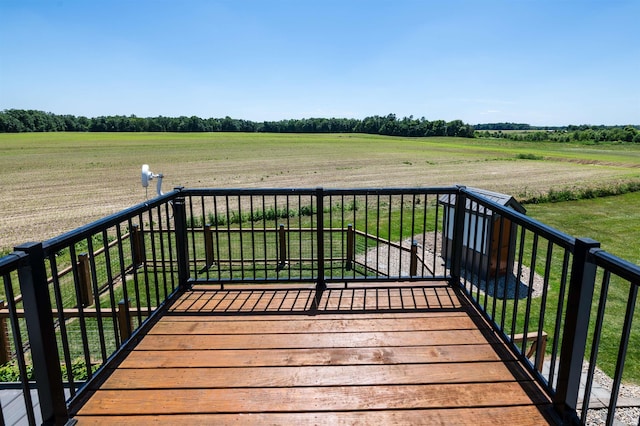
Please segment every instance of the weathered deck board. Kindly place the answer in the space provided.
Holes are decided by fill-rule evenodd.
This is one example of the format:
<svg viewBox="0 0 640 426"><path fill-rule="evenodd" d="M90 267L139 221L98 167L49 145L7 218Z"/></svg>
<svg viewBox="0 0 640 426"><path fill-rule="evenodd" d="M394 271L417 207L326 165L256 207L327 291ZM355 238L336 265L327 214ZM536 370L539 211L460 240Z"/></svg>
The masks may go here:
<svg viewBox="0 0 640 426"><path fill-rule="evenodd" d="M461 408L401 410L365 411L286 413L252 413L218 414L159 415L105 416L82 416L82 424L103 424L126 425L156 424L160 423L176 425L266 425L304 425L308 424L333 426L338 425L421 425L425 424L438 425L471 425L485 426L508 425L525 425L538 426L547 422L541 418L539 409L534 405L511 407L491 407L489 416L487 408Z"/></svg>
<svg viewBox="0 0 640 426"><path fill-rule="evenodd" d="M86 415L107 415L118 412L125 415L146 414L175 414L194 413L283 412L366 410L435 408L492 407L545 403L543 395L537 397L529 395L524 390L535 391L535 386L529 382L508 382L503 383L440 384L395 386L391 385L359 386L305 387L232 388L220 389L201 388L197 389L101 390L83 407L82 413Z"/></svg>
<svg viewBox="0 0 640 426"><path fill-rule="evenodd" d="M109 379L100 388L104 390L120 389L124 390L153 388L158 389L244 388L265 387L293 387L338 386L347 383L352 386L381 385L468 383L472 380L477 383L528 380L525 374L514 374L503 362L479 362L462 364L360 365L356 368L350 365L341 366L237 367L219 368L191 367L166 369L159 375L156 369L119 369L114 371Z"/></svg>
<svg viewBox="0 0 640 426"><path fill-rule="evenodd" d="M185 334L194 335L229 334L233 335L244 334L277 334L343 332L355 333L376 330L377 332L418 331L477 329L477 327L471 318L463 314L453 314L446 316L426 316L414 318L404 318L401 322L394 318L354 318L328 319L321 317L280 320L276 320L272 317L248 320L242 319L226 320L216 320L204 322L200 319L185 316L172 318L168 318L157 324L149 334L160 335L174 335Z"/></svg>
<svg viewBox="0 0 640 426"><path fill-rule="evenodd" d="M550 420L545 414L551 402L509 352L474 312L449 287L435 285L424 288L406 286L395 288L327 289L315 312L310 312L314 291L287 288L280 290L194 290L184 295L158 322L74 416L83 423L124 423L221 424L232 423L255 424L415 424L434 423L457 424L544 424Z"/></svg>
<svg viewBox="0 0 640 426"><path fill-rule="evenodd" d="M455 344L479 344L487 341L481 332L477 330L461 330L453 332L449 330L434 330L436 331L370 332L361 332L344 335L340 333L304 333L233 335L204 335L200 334L190 335L164 335L150 334L137 346L142 350L172 350L235 349L239 350L248 349L281 349L343 347L380 347L434 345Z"/></svg>
<svg viewBox="0 0 640 426"><path fill-rule="evenodd" d="M427 347L347 348L293 349L259 349L247 351L239 357L236 350L200 350L182 351L162 350L146 351L138 350L132 351L120 366L122 368L151 368L210 367L301 366L332 365L345 365L412 364L441 362L452 363L495 361L500 359L494 347L490 344L457 346L453 345L436 345Z"/></svg>

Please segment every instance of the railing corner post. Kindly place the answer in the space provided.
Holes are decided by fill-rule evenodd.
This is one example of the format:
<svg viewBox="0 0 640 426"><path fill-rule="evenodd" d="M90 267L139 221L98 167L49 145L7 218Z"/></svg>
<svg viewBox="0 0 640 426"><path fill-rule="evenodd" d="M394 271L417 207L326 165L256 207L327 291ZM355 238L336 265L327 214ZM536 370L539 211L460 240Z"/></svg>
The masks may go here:
<svg viewBox="0 0 640 426"><path fill-rule="evenodd" d="M279 268L284 268L287 263L287 255L286 236L286 232L284 224L279 224L278 233L278 238L279 260Z"/></svg>
<svg viewBox="0 0 640 426"><path fill-rule="evenodd" d="M410 254L411 252L410 263L410 276L413 277L417 276L418 254L418 245L417 241L413 240L411 245L411 249Z"/></svg>
<svg viewBox="0 0 640 426"><path fill-rule="evenodd" d="M456 194L456 199L454 209L454 217L449 219L449 221L453 220L453 234L451 252L451 268L450 272L451 276L451 282L456 285L460 284L462 269L462 261L464 238L464 229L466 210L467 197L464 191L465 187L459 187L459 188Z"/></svg>
<svg viewBox="0 0 640 426"><path fill-rule="evenodd" d="M581 378L583 362L585 354L590 315L596 278L596 265L590 258L590 250L600 247L600 243L593 239L576 239L567 298L567 309L562 336L562 343L558 371L557 389L554 398L554 406L563 419L564 423L572 423L575 418Z"/></svg>
<svg viewBox="0 0 640 426"><path fill-rule="evenodd" d="M130 312L130 299L124 300L124 299L118 302L118 308L117 315L118 325L121 341L124 343L131 335L133 328L132 319Z"/></svg>
<svg viewBox="0 0 640 426"><path fill-rule="evenodd" d="M0 365L8 363L11 359L11 350L8 323L7 318L3 316L0 316ZM8 306L4 300L0 300L0 310L7 309L7 305Z"/></svg>
<svg viewBox="0 0 640 426"><path fill-rule="evenodd" d="M318 187L316 190L317 214L317 268L317 277L316 292L317 296L323 292L326 287L324 272L324 228L324 191L322 187Z"/></svg>
<svg viewBox="0 0 640 426"><path fill-rule="evenodd" d="M204 229L205 258L206 262L206 268L210 268L215 262L214 250L212 230L211 224L205 224Z"/></svg>
<svg viewBox="0 0 640 426"><path fill-rule="evenodd" d="M187 234L186 208L184 196L180 195L174 199L173 203L174 219L176 238L177 261L179 285L184 288L187 284L189 277L188 249Z"/></svg>
<svg viewBox="0 0 640 426"><path fill-rule="evenodd" d="M146 260L146 254L144 248L144 237L140 225L134 224L131 229L132 252L133 258L133 264L136 268L142 265Z"/></svg>
<svg viewBox="0 0 640 426"><path fill-rule="evenodd" d="M82 305L83 307L87 307L93 304L94 297L91 276L90 262L88 253L81 253L78 257L77 267L78 269L78 279L79 281L78 286L81 297Z"/></svg>
<svg viewBox="0 0 640 426"><path fill-rule="evenodd" d="M355 231L352 224L348 224L347 231L347 237L346 252L347 250L346 259L346 270L353 270L353 265L355 258Z"/></svg>
<svg viewBox="0 0 640 426"><path fill-rule="evenodd" d="M18 269L18 276L22 296L35 376L43 424L65 424L69 418L68 410L66 404L59 356L56 339L45 264L45 255L42 243L26 243L14 249L28 254L28 263Z"/></svg>

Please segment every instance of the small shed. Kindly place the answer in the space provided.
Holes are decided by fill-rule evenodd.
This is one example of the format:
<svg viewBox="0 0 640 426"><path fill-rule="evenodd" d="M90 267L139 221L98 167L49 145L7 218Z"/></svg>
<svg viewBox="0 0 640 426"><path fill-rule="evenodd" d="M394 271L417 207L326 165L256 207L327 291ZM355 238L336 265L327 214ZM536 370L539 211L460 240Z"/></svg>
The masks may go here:
<svg viewBox="0 0 640 426"><path fill-rule="evenodd" d="M491 210L468 199L466 199L463 244L461 264L465 268L477 271L481 274L489 273L492 277L505 275L513 270L514 258L516 243L516 226L508 219L496 214ZM450 264L453 244L453 234L456 194L446 194L440 196L438 202L444 206L444 249L447 263ZM520 213L526 214L526 209L516 200L512 196L482 189L467 187L466 189L481 197L510 208ZM470 236L469 227L474 234Z"/></svg>

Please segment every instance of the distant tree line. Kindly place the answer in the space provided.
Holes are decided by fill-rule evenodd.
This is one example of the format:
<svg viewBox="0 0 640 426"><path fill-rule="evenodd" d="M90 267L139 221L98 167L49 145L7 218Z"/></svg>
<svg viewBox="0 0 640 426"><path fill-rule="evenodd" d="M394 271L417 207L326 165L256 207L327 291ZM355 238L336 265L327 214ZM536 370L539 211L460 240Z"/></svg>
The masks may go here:
<svg viewBox="0 0 640 426"><path fill-rule="evenodd" d="M636 125L617 126L591 125L545 126L533 126L523 123L500 122L496 123L477 124L473 126L476 131L475 136L481 138L500 138L519 141L543 141L566 142L578 141L585 142L629 142L640 143L640 126Z"/></svg>
<svg viewBox="0 0 640 426"><path fill-rule="evenodd" d="M626 126L593 126L583 125L579 126L571 125L567 127L543 130L539 130L534 128L528 129L512 129L484 130L476 130L476 137L483 138L500 138L518 141L541 141L564 142L627 142L640 143L640 127L628 125ZM515 130L513 131L507 131L503 132L503 130Z"/></svg>
<svg viewBox="0 0 640 426"><path fill-rule="evenodd" d="M142 118L134 115L126 116L101 116L92 118L70 115L57 115L52 113L34 110L9 109L0 112L0 133L47 132L69 131L74 132L257 132L280 133L364 133L397 136L445 136L474 137L474 128L460 120L447 122L443 120L428 121L424 118L416 119L412 116L398 119L395 114L367 117L363 119L331 118L312 118L257 122L227 117L204 119L196 116L166 117L162 116Z"/></svg>
<svg viewBox="0 0 640 426"><path fill-rule="evenodd" d="M498 122L500 123L490 123L478 124L474 125L475 131L483 131L514 130L528 131L535 130L566 130L566 127L542 126L532 126L528 124L524 123Z"/></svg>

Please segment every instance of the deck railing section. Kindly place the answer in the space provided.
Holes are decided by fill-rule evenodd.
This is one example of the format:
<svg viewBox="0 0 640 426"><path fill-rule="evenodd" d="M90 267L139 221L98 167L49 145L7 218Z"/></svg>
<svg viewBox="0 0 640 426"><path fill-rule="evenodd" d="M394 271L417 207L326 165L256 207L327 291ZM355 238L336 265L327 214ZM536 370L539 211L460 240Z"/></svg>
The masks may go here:
<svg viewBox="0 0 640 426"><path fill-rule="evenodd" d="M40 413L35 407L32 389L35 384L32 377L31 348L24 318L17 313L17 309L22 309L22 300L16 301L16 294L20 294L18 275L18 269L26 267L28 255L17 252L4 257L0 258L0 273L5 300L0 305L6 315L0 317L0 365L2 369L3 378L0 389L0 418L2 424L14 424L21 423L35 424L41 420Z"/></svg>
<svg viewBox="0 0 640 426"><path fill-rule="evenodd" d="M203 284L223 286L244 283L309 282L322 291L326 285L373 282L447 280L464 291L550 395L565 422L585 422L596 361L613 377L608 414L611 425L626 365L635 364L640 331L633 328L640 268L602 251L597 242L569 236L462 187L439 188L328 189L181 189L45 242L20 245L13 254L0 259L0 274L3 279L5 305L0 306L0 325L6 329L4 346L20 380L2 386L19 391L27 423L34 424L41 420L65 423L70 407L81 403L86 385L101 379L100 369L108 369L128 343L144 333L156 313L186 286ZM0 404L3 421L10 424L6 405ZM612 344L616 347L613 351L601 351Z"/></svg>
<svg viewBox="0 0 640 426"><path fill-rule="evenodd" d="M614 378L609 400L601 401L608 411L607 424L612 424L626 360L630 357L628 347L639 348L640 330L632 327L634 317L640 315L635 310L640 274L640 268L603 251L595 240L570 237L533 219L480 196L461 187L456 206L455 245L458 252L453 255L452 277L458 277L463 289L516 352L553 398L557 410L566 423L586 423L598 353L606 367L605 372ZM463 241L472 241L476 235L478 247L493 254L478 261L475 257L481 258L480 250L469 251L463 264L460 250L468 250ZM602 351L603 346L619 346L607 351ZM603 335L603 324L607 324L607 337ZM482 216L486 220L472 220ZM624 322L619 314L624 311Z"/></svg>
<svg viewBox="0 0 640 426"><path fill-rule="evenodd" d="M15 252L1 261L6 263L2 270L5 304L0 310L0 324L9 324L12 331L4 347L12 347L7 370L17 369L22 388L22 400L26 409L11 411L24 413L29 424L50 421L60 424L67 416L67 407L78 395L78 391L94 378L96 370L107 365L118 351L177 289L179 281L175 212L178 191L137 206L42 243L29 243L16 247ZM3 412L5 423L13 423L13 419ZM3 383L0 387L9 388L17 386ZM38 405L40 409L35 415L33 407Z"/></svg>
<svg viewBox="0 0 640 426"><path fill-rule="evenodd" d="M582 403L581 418L585 419L590 400L590 391L593 385L594 373L597 362L612 366L610 375L613 380L610 387L606 424L613 424L615 411L620 398L621 388L626 366L637 369L639 365L640 332L638 324L640 313L636 308L640 283L640 267L601 250L590 250L590 260L597 267L596 293L597 297L591 305L591 327L587 343L588 365L584 396ZM614 325L613 332L603 333L605 325ZM602 351L603 346L615 347L613 351Z"/></svg>
<svg viewBox="0 0 640 426"><path fill-rule="evenodd" d="M261 190L250 189L228 190L190 190L185 192L190 256L190 275L196 283L227 283L288 281L321 283L441 279L446 278L446 270L439 255L443 243L440 237L443 211L437 200L438 195L454 192L456 188L416 188L404 189L325 190L321 189Z"/></svg>

